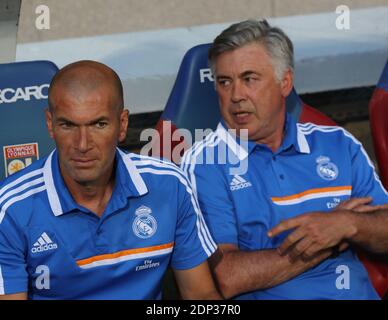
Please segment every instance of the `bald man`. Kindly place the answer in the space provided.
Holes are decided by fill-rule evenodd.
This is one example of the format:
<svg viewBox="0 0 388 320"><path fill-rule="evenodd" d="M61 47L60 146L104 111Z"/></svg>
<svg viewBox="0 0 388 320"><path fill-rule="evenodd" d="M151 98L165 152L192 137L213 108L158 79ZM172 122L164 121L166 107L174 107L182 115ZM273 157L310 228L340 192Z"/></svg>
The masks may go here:
<svg viewBox="0 0 388 320"><path fill-rule="evenodd" d="M116 73L105 65L91 61L81 61L69 65L60 70L53 79L49 91L49 107L46 113L48 132L55 141L56 149L46 158L35 162L24 170L9 177L0 186L0 299L161 299L161 282L168 265L173 268L182 297L188 299L219 299L218 294L209 271L207 260L217 248L207 229L190 186L181 171L171 163L134 154L128 154L117 148L117 143L125 139L128 123L128 111L124 109L122 84Z"/></svg>

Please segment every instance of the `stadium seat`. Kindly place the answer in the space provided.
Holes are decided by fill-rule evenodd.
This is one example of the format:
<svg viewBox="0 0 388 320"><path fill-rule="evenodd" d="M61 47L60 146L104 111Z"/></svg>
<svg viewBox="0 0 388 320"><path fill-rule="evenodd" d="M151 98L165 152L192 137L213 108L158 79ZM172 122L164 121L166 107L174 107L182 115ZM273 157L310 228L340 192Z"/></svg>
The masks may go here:
<svg viewBox="0 0 388 320"><path fill-rule="evenodd" d="M380 177L385 188L388 189L388 59L385 66L385 67L372 96L369 106L370 123L374 146L375 153L378 164Z"/></svg>
<svg viewBox="0 0 388 320"><path fill-rule="evenodd" d="M373 94L369 106L369 114L370 124L376 158L379 170L379 176L385 188L388 189L388 59ZM360 255L367 267L371 260L373 260L368 270L373 273L378 281L376 281L380 286L376 289L379 293L383 294L388 292L388 277L387 258L384 259L376 257L368 257L366 253Z"/></svg>
<svg viewBox="0 0 388 320"><path fill-rule="evenodd" d="M174 139L173 134L182 129L189 130L193 137L195 137L195 129L215 129L220 119L220 115L214 83L208 63L207 55L210 44L202 44L192 48L185 54L178 72L176 80L162 115L155 128L160 136L156 140L152 149L152 155L167 158L179 163L179 159L172 158L172 150L178 143L181 157L185 148L195 141L185 142L183 134L179 139ZM310 122L321 125L337 125L334 121L319 111L303 102L294 89L286 99L286 109L300 122ZM378 294L382 297L388 292L388 264L379 257L373 256L360 251L359 256L368 271L371 280ZM388 91L387 78L388 69L386 67L385 90ZM386 119L388 119L388 105L385 101L385 109ZM166 142L170 143L172 148L162 148ZM388 126L385 125L385 138L388 138L387 131ZM388 93L384 92L386 101L388 100ZM387 143L384 151L388 152ZM383 117L377 120L383 121Z"/></svg>
<svg viewBox="0 0 388 320"><path fill-rule="evenodd" d="M1 149L0 162L0 181L9 175L21 169L30 164L34 161L46 155L54 148L54 144L47 132L45 121L44 110L47 106L47 100L48 88L51 80L58 69L54 64L48 61L33 61L31 62L21 62L5 64L0 64L0 145Z"/></svg>

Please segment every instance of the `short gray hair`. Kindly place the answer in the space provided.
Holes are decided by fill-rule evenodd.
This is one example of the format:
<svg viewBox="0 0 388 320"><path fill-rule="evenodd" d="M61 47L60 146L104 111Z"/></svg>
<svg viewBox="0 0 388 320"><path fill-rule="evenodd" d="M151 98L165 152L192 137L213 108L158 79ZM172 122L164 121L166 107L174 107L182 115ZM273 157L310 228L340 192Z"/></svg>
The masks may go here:
<svg viewBox="0 0 388 320"><path fill-rule="evenodd" d="M208 54L210 66L212 70L213 74L215 74L215 62L218 56L224 52L231 51L251 43L256 42L264 46L272 62L276 78L279 82L283 79L284 75L287 70L294 71L293 44L287 35L279 28L270 26L268 22L265 20L247 20L232 25L226 29L219 35L214 40Z"/></svg>

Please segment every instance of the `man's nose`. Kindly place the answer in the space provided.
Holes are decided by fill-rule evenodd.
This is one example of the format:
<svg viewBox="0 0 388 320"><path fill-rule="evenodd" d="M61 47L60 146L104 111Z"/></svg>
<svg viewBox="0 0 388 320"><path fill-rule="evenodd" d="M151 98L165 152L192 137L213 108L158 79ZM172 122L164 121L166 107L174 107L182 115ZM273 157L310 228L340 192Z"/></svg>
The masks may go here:
<svg viewBox="0 0 388 320"><path fill-rule="evenodd" d="M246 99L245 98L246 94L244 84L241 82L243 81L234 81L232 89L232 95L231 97L233 102L239 102Z"/></svg>
<svg viewBox="0 0 388 320"><path fill-rule="evenodd" d="M89 150L91 145L91 141L87 127L81 127L83 126L79 127L79 132L76 143L75 141L77 148L80 152L85 152Z"/></svg>

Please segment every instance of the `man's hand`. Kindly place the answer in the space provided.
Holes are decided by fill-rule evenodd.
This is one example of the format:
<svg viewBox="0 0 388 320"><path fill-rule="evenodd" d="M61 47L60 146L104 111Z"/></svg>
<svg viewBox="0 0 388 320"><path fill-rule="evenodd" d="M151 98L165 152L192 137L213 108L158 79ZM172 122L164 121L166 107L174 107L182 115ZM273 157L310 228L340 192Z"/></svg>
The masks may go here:
<svg viewBox="0 0 388 320"><path fill-rule="evenodd" d="M330 248L339 244L345 239L352 236L357 230L350 222L350 211L343 210L339 210L331 213L315 212L305 214L283 221L268 232L268 237L273 237L287 230L294 229L287 237L277 250L282 255L288 254L292 261L298 258L309 259L322 250ZM347 246L343 245L339 248L343 250Z"/></svg>
<svg viewBox="0 0 388 320"><path fill-rule="evenodd" d="M387 208L387 205L380 205L374 206L370 204L372 197L363 197L361 198L352 198L342 202L336 207L332 213L326 213L320 212L312 213L308 213L283 221L268 232L269 237L273 237L287 230L294 229L284 241L278 249L279 253L282 255L288 254L291 262L298 258L308 259L321 250L339 245L339 250L342 251L348 247L348 243L345 240L352 237L357 231L352 219L354 213L373 213L379 210Z"/></svg>
<svg viewBox="0 0 388 320"><path fill-rule="evenodd" d="M350 210L355 212L364 213L372 213L376 212L380 210L387 210L388 208L388 204L378 205L372 205L368 204L372 201L372 197L365 197L361 198L351 198L347 200L340 203L339 204L334 210L334 211L341 210Z"/></svg>
<svg viewBox="0 0 388 320"><path fill-rule="evenodd" d="M334 210L334 211L345 210L350 210L356 212L369 213L374 212L382 208L380 207L382 206L373 206L369 204L372 200L372 197L363 197L361 198L351 198L349 199L339 203L338 205Z"/></svg>

